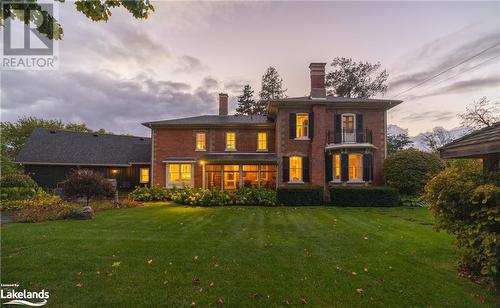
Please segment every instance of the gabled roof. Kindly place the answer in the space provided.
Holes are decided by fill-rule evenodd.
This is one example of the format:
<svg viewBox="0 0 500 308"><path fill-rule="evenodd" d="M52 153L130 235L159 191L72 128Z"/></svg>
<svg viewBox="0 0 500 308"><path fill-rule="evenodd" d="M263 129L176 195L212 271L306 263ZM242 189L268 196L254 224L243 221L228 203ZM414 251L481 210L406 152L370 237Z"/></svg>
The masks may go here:
<svg viewBox="0 0 500 308"><path fill-rule="evenodd" d="M32 133L24 146L14 161L25 164L49 164L72 165L88 165L127 166L133 163L144 163L149 164L151 160L151 142L150 138L121 135L99 134L58 130L51 130L36 128Z"/></svg>
<svg viewBox="0 0 500 308"><path fill-rule="evenodd" d="M159 126L184 126L182 125L193 126L199 125L208 126L222 126L245 125L271 124L274 122L266 117L268 116L256 115L222 115L224 116L216 115L203 115L199 116L166 120L147 122L141 124L148 127Z"/></svg>
<svg viewBox="0 0 500 308"><path fill-rule="evenodd" d="M278 99L270 100L268 109L269 113L275 112L275 108L279 106L281 107L301 105L325 104L337 107L362 108L362 109L369 108L387 110L396 106L403 102L402 100L377 99L367 98L355 98L343 97L327 96L324 98L312 98L309 96L305 96L301 97L297 97Z"/></svg>
<svg viewBox="0 0 500 308"><path fill-rule="evenodd" d="M479 157L483 155L495 153L500 153L500 121L491 126L478 130L455 140L445 145L439 149L442 158L447 158L474 157Z"/></svg>

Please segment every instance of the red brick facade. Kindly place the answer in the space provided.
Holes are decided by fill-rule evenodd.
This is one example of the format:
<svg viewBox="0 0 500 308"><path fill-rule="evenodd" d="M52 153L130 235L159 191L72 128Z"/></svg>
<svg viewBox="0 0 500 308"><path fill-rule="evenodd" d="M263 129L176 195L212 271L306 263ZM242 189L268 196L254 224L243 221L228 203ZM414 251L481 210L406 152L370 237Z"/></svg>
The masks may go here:
<svg viewBox="0 0 500 308"><path fill-rule="evenodd" d="M203 187L204 156L208 154L230 154L233 161L251 154L264 154L257 150L257 137L259 132L266 132L268 149L261 158L266 156L273 157L274 163L278 165L277 185L288 185L287 159L294 156L300 156L307 165L302 170L309 173L303 177L306 183L327 187L336 183L351 184L371 183L377 185L383 184L382 166L386 155L386 111L401 102L399 101L360 99L348 99L325 96L324 81L324 63L314 63L310 65L311 73L311 93L310 97L274 100L269 102L269 116L260 122L249 122L241 117L227 115L227 95L221 94L219 98L220 118L209 118L205 124L185 122L179 124L151 122L144 124L152 128L152 185L166 186L166 158L184 159L192 159L194 168L193 175L195 187ZM330 181L332 171L327 168L332 159L330 155L343 156L342 168L354 167L346 159L351 154L363 157L363 180L353 181L345 180L345 171L343 171L343 180ZM356 122L355 139L345 143L333 141L332 137L339 133L339 119L343 120L342 113L355 115ZM298 112L309 114L309 137L293 138L296 128L294 118ZM196 134L200 131L206 132L206 151L196 151ZM226 132L234 132L236 136L236 151L226 151ZM362 140L356 136L362 131ZM358 169L359 163L353 163ZM342 130L347 129L342 125Z"/></svg>

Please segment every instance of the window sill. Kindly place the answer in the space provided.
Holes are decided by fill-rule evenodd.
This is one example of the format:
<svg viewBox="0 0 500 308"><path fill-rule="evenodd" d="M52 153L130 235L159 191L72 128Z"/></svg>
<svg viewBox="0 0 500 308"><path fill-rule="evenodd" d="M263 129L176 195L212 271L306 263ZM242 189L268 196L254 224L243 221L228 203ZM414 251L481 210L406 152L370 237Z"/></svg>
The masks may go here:
<svg viewBox="0 0 500 308"><path fill-rule="evenodd" d="M295 138L294 139L294 140L301 141L308 141L312 140L308 137L297 137Z"/></svg>
<svg viewBox="0 0 500 308"><path fill-rule="evenodd" d="M350 184L363 184L368 182L361 180L360 180L350 180L345 183Z"/></svg>
<svg viewBox="0 0 500 308"><path fill-rule="evenodd" d="M208 150L204 149L195 149L196 152L205 152Z"/></svg>
<svg viewBox="0 0 500 308"><path fill-rule="evenodd" d="M234 149L225 149L226 152L235 152L238 150Z"/></svg>
<svg viewBox="0 0 500 308"><path fill-rule="evenodd" d="M255 151L257 152L268 152L268 149L261 149L259 150L259 149Z"/></svg>
<svg viewBox="0 0 500 308"><path fill-rule="evenodd" d="M305 184L305 182L301 181L289 181L286 183L291 184Z"/></svg>

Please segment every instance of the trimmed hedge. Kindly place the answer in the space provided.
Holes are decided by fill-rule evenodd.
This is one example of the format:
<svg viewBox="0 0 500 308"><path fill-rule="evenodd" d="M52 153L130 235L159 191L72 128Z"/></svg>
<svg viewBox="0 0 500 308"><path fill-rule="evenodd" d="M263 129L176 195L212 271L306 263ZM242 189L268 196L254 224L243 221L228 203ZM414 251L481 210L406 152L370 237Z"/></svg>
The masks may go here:
<svg viewBox="0 0 500 308"><path fill-rule="evenodd" d="M391 207L400 205L400 199L398 191L395 189L390 187L376 186L362 186L360 187L334 187L330 189L330 205L337 206L369 207Z"/></svg>
<svg viewBox="0 0 500 308"><path fill-rule="evenodd" d="M278 187L277 194L278 204L286 206L301 206L324 205L324 197L323 188L320 186L298 185L292 185L288 186Z"/></svg>

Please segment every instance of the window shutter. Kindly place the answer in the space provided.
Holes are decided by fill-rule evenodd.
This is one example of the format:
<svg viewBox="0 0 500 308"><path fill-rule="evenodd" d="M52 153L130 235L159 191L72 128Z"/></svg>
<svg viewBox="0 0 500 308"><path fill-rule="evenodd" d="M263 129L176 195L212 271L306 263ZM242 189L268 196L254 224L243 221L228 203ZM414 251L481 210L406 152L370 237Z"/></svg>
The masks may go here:
<svg viewBox="0 0 500 308"><path fill-rule="evenodd" d="M363 115L361 114L356 114L356 141L357 143L361 143L364 141L363 138L364 133L363 130Z"/></svg>
<svg viewBox="0 0 500 308"><path fill-rule="evenodd" d="M295 139L296 137L296 113L290 113L289 116L289 135L290 139Z"/></svg>
<svg viewBox="0 0 500 308"><path fill-rule="evenodd" d="M309 113L309 130L308 134L310 139L312 140L314 135L314 113Z"/></svg>
<svg viewBox="0 0 500 308"><path fill-rule="evenodd" d="M325 179L326 183L327 183L333 180L333 168L332 164L333 164L332 158L332 154L327 152L325 154Z"/></svg>
<svg viewBox="0 0 500 308"><path fill-rule="evenodd" d="M282 175L283 182L289 182L289 157L283 157L282 166L283 170Z"/></svg>
<svg viewBox="0 0 500 308"><path fill-rule="evenodd" d="M344 182L348 181L349 177L348 176L348 154L346 153L342 153L341 156L341 181Z"/></svg>
<svg viewBox="0 0 500 308"><path fill-rule="evenodd" d="M334 132L334 143L338 144L341 140L341 124L342 126L341 119L341 114L336 114L334 120L335 123L334 124L335 129Z"/></svg>
<svg viewBox="0 0 500 308"><path fill-rule="evenodd" d="M372 155L371 153L367 153L363 155L363 181L367 181L367 182L372 180Z"/></svg>
<svg viewBox="0 0 500 308"><path fill-rule="evenodd" d="M302 172L303 182L310 182L309 171L309 161L308 157L303 157L302 160Z"/></svg>

